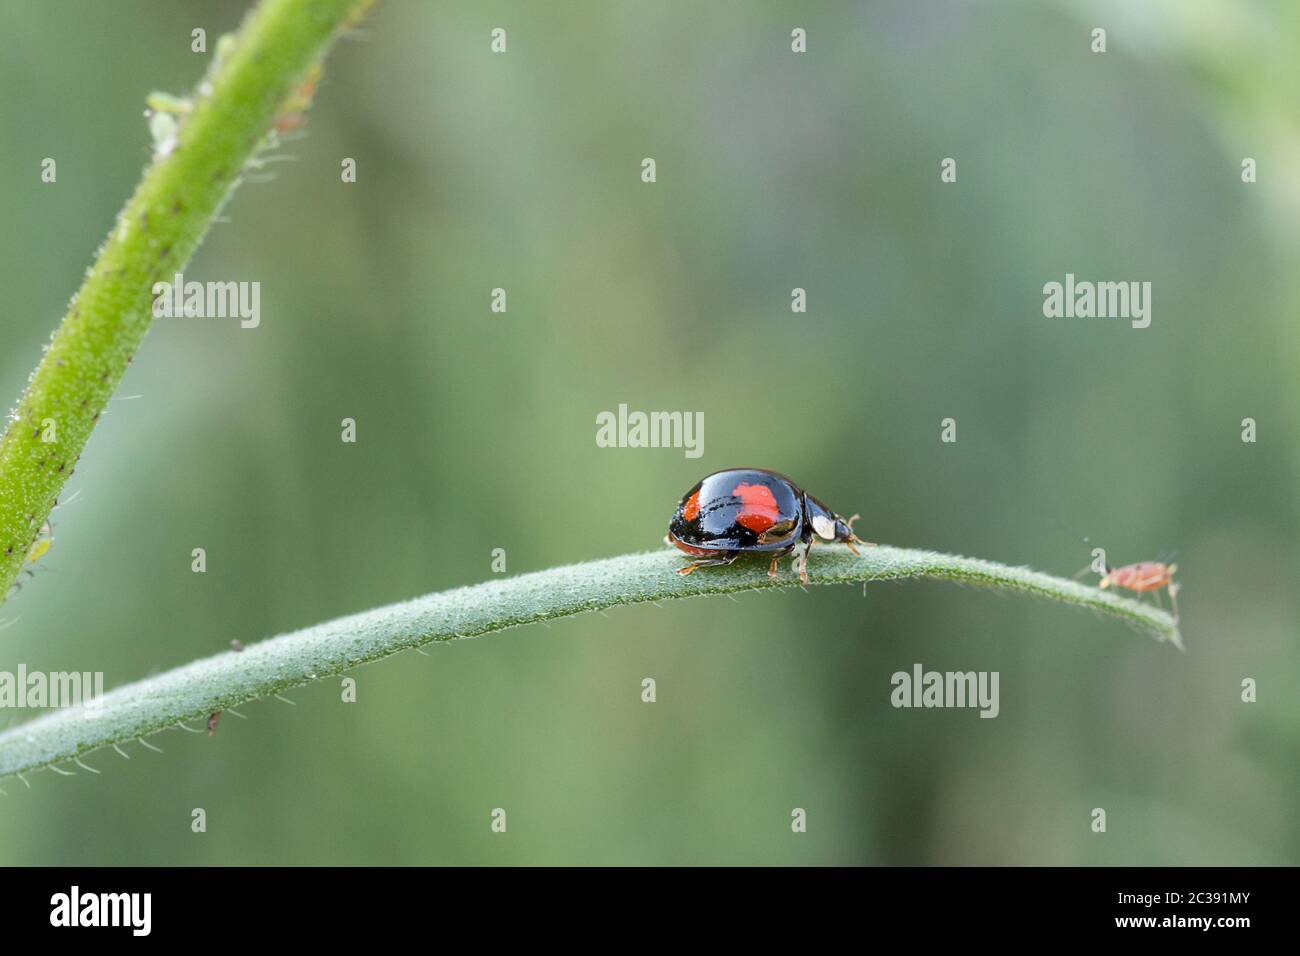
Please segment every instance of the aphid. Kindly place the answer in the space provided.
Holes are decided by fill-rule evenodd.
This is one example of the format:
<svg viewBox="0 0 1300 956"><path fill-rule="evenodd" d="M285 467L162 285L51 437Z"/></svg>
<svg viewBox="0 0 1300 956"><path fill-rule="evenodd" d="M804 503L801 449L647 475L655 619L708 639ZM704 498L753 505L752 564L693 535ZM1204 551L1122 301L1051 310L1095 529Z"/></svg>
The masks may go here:
<svg viewBox="0 0 1300 956"><path fill-rule="evenodd" d="M52 525L47 520L42 526L38 537L32 544L26 556L26 562L33 565L38 561L49 551L53 544ZM35 571L25 567L20 573L19 578L12 582L6 594L6 600L16 595L23 588L22 574L29 578L35 578Z"/></svg>
<svg viewBox="0 0 1300 956"><path fill-rule="evenodd" d="M144 114L147 118L156 156L165 157L171 154L176 147L179 128L179 117L184 117L192 108L192 100L157 91L153 91L146 98L147 109Z"/></svg>
<svg viewBox="0 0 1300 956"><path fill-rule="evenodd" d="M160 91L152 91L146 98L146 104L150 113L164 113L174 115L182 115L188 113L193 108L193 103L189 98L176 96Z"/></svg>
<svg viewBox="0 0 1300 956"><path fill-rule="evenodd" d="M48 552L52 545L54 540L52 536L38 538L33 544L27 557L28 563L34 563L38 561Z"/></svg>
<svg viewBox="0 0 1300 956"><path fill-rule="evenodd" d="M1165 564L1161 562L1140 562L1117 568L1108 568L1098 585L1101 590L1110 587L1127 589L1139 594L1151 591L1158 604L1158 591L1163 588L1168 591L1175 620L1178 616L1176 597L1178 586L1172 579L1177 569L1177 564Z"/></svg>
<svg viewBox="0 0 1300 956"><path fill-rule="evenodd" d="M316 62L308 71L302 82L293 90L281 105L274 122L274 130L278 133L286 133L301 128L305 123L305 112L310 106L322 74L321 62Z"/></svg>
<svg viewBox="0 0 1300 956"><path fill-rule="evenodd" d="M48 519L42 523L36 538L28 550L25 560L30 564L34 564L48 553L54 542L53 530L54 525L52 520ZM81 494L82 489L78 489L65 501L60 503L57 498L51 510L56 511L75 502ZM6 599L13 597L22 587L22 582L20 578L12 583L6 595ZM20 573L30 578L35 578L35 572L29 568L24 568ZM30 519L34 521L34 516Z"/></svg>
<svg viewBox="0 0 1300 956"><path fill-rule="evenodd" d="M55 526L47 520L40 527L36 540L31 542L31 548L27 549L26 563L34 564L42 559L55 544ZM18 574L18 578L9 585L9 589L5 593L5 602L22 590L22 575L35 579L36 572L25 566ZM73 498L69 498L67 502L72 503L75 493ZM56 502L55 508L59 507Z"/></svg>
<svg viewBox="0 0 1300 956"><path fill-rule="evenodd" d="M802 582L807 584L807 555L815 540L844 543L857 555L856 543L871 545L856 536L851 527L858 515L845 520L787 478L767 469L727 469L707 476L687 492L678 505L670 523L666 542L699 559L677 570L679 574L688 574L698 568L731 564L744 553L772 554L768 577L776 578L779 560L803 544L794 564Z"/></svg>

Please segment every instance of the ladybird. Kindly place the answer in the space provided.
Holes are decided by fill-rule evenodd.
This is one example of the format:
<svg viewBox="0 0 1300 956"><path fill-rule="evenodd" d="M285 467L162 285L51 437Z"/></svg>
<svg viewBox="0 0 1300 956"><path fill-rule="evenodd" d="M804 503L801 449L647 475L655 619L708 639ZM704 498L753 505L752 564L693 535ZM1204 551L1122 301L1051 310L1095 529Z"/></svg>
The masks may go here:
<svg viewBox="0 0 1300 956"><path fill-rule="evenodd" d="M871 545L857 537L851 528L858 515L845 520L783 475L766 469L747 468L722 470L706 476L686 493L679 503L670 522L666 541L697 560L676 570L684 576L701 567L729 565L744 553L772 553L768 577L776 578L779 560L803 545L794 565L803 583L807 584L807 555L815 540L844 543L857 555L856 543Z"/></svg>

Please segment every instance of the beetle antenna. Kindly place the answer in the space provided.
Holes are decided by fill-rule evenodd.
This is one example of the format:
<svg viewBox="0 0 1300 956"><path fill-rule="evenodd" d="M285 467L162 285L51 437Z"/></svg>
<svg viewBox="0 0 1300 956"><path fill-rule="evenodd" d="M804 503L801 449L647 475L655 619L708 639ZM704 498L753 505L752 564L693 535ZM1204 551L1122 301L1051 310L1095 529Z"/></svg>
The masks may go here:
<svg viewBox="0 0 1300 956"><path fill-rule="evenodd" d="M849 518L845 522L850 532L850 540L845 543L854 554L861 554L853 547L853 543L857 543L869 546L875 546L874 543L865 541L856 535L853 529L853 523L861 516L856 513Z"/></svg>

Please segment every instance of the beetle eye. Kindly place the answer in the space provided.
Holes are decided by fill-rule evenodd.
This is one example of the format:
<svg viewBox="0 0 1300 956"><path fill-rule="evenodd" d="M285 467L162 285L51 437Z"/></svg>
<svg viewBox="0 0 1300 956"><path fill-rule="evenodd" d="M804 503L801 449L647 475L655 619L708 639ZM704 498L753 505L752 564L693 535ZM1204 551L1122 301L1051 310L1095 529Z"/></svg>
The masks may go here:
<svg viewBox="0 0 1300 956"><path fill-rule="evenodd" d="M822 515L815 515L812 520L813 528L817 535L826 540L835 540L835 526L834 522Z"/></svg>

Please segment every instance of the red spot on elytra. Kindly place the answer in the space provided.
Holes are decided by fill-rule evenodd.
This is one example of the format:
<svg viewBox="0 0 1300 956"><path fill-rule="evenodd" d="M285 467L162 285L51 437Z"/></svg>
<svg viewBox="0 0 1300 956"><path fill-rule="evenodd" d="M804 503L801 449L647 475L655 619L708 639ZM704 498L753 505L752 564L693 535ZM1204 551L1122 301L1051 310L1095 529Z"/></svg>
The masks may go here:
<svg viewBox="0 0 1300 956"><path fill-rule="evenodd" d="M771 528L780 517L780 511L771 489L765 485L741 483L734 488L732 493L742 501L742 508L735 521L755 534L762 534Z"/></svg>
<svg viewBox="0 0 1300 956"><path fill-rule="evenodd" d="M699 497L700 493L697 489L688 499L683 510L683 517L685 521L693 521L699 516Z"/></svg>

